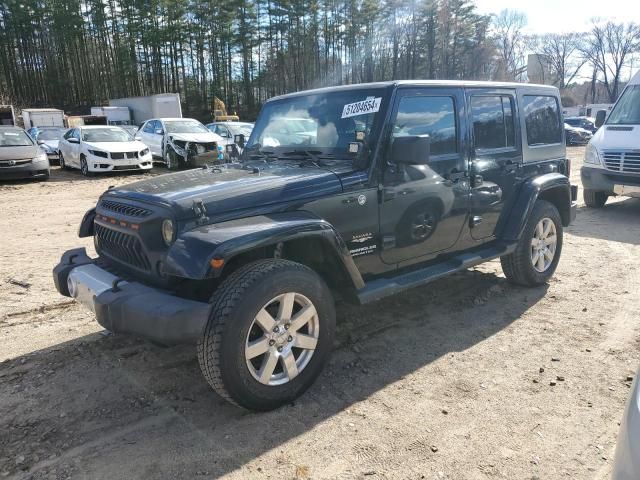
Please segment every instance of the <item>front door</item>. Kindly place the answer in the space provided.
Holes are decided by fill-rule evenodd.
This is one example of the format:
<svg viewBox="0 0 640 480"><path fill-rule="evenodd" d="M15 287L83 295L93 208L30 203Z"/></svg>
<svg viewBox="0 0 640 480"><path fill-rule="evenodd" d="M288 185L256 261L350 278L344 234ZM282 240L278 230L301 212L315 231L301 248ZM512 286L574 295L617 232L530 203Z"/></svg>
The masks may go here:
<svg viewBox="0 0 640 480"><path fill-rule="evenodd" d="M393 139L403 136L429 135L431 143L428 163L420 165L393 165L385 158L385 170L383 174L380 204L380 231L382 244L381 257L386 264L425 261L425 256L449 250L456 244L468 216L469 200L468 164L463 145L463 133L466 127L463 89L413 88L398 90L392 116L390 138L384 155L388 156Z"/></svg>
<svg viewBox="0 0 640 480"><path fill-rule="evenodd" d="M516 136L518 122L516 113L515 90L471 89L466 91L470 108L472 145L470 173L472 190L471 220L471 236L477 240L489 240L494 237L496 227L504 206L509 200L514 191L515 180L522 161L521 139Z"/></svg>

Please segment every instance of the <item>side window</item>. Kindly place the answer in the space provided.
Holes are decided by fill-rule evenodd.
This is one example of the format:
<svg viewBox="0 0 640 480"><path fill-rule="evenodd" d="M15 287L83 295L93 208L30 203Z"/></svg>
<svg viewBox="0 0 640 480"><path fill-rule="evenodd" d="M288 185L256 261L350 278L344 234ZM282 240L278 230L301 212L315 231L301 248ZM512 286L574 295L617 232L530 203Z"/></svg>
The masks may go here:
<svg viewBox="0 0 640 480"><path fill-rule="evenodd" d="M447 96L403 96L400 101L391 137L429 135L431 143L430 152L432 156L457 153L456 117L455 113L454 98Z"/></svg>
<svg viewBox="0 0 640 480"><path fill-rule="evenodd" d="M153 121L149 121L144 125L143 130L143 132L146 133L153 133Z"/></svg>
<svg viewBox="0 0 640 480"><path fill-rule="evenodd" d="M159 130L164 130L163 127L162 123L159 121L157 120L153 122L153 127L154 133Z"/></svg>
<svg viewBox="0 0 640 480"><path fill-rule="evenodd" d="M70 129L64 134L63 138L66 139L68 139L72 137L74 130L75 129Z"/></svg>
<svg viewBox="0 0 640 480"><path fill-rule="evenodd" d="M552 96L541 96L523 95L523 109L525 118L528 146L555 144L562 142L562 129L560 111L557 99Z"/></svg>
<svg viewBox="0 0 640 480"><path fill-rule="evenodd" d="M73 137L79 140L81 139L81 133L80 129L74 129Z"/></svg>
<svg viewBox="0 0 640 480"><path fill-rule="evenodd" d="M499 149L503 148L514 147L515 143L515 135L513 105L510 97L497 95L489 96L474 96L471 97L471 105L473 124L474 140L474 144L477 149Z"/></svg>

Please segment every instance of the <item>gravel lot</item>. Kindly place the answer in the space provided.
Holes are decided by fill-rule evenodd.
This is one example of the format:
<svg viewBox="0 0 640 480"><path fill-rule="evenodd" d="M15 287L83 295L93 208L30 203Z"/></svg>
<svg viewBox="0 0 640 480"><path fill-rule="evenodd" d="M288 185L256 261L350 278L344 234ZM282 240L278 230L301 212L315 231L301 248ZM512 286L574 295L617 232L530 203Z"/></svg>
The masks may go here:
<svg viewBox="0 0 640 480"><path fill-rule="evenodd" d="M211 391L201 376L193 348L160 348L132 338L103 335L89 312L55 293L50 272L63 250L92 243L75 236L82 215L108 186L130 182L141 175L125 175L85 179L75 172L61 172L56 166L48 183L18 182L0 185L2 247L0 260L0 477L46 479L197 478L380 479L384 478L445 479L602 479L610 473L618 425L629 390L627 377L634 374L640 358L638 312L640 308L640 200L613 200L604 210L587 210L581 205L575 224L568 228L560 267L550 285L532 290L508 285L496 261L361 309L341 305L338 311L338 345L328 368L312 389L295 404L267 414L252 414L228 405ZM574 183L578 183L582 148L572 148Z"/></svg>

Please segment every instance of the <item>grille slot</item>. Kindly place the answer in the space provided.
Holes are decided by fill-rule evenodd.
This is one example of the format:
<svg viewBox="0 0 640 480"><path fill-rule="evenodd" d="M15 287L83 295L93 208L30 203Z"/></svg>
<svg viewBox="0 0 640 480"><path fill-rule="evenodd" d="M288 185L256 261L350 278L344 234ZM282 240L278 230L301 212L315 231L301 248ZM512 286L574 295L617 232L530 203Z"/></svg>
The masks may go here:
<svg viewBox="0 0 640 480"><path fill-rule="evenodd" d="M151 269L149 261L143 249L140 241L134 236L108 228L98 223L94 223L95 233L100 251L110 257L125 264L127 264L139 269L148 271Z"/></svg>
<svg viewBox="0 0 640 480"><path fill-rule="evenodd" d="M134 159L138 158L138 152L113 152L109 155L111 155L111 159L115 160L128 159Z"/></svg>
<svg viewBox="0 0 640 480"><path fill-rule="evenodd" d="M100 204L100 208L114 212L120 214L132 217L145 217L150 216L152 212L144 208L120 203L118 202L107 200L103 200Z"/></svg>
<svg viewBox="0 0 640 480"><path fill-rule="evenodd" d="M635 150L633 151L619 151L605 150L603 153L605 166L609 170L628 173L635 173L640 174L640 151Z"/></svg>

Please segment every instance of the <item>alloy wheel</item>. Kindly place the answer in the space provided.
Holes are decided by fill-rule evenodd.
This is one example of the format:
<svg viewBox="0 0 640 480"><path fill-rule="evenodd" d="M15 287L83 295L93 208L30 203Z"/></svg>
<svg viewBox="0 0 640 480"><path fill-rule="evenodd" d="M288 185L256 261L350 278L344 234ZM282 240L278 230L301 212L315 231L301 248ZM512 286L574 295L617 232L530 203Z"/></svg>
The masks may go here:
<svg viewBox="0 0 640 480"><path fill-rule="evenodd" d="M297 377L307 366L314 354L319 336L319 318L315 306L307 297L298 293L289 292L277 296L264 305L255 317L249 329L245 345L245 357L247 366L252 376L262 384L272 386L285 384Z"/></svg>
<svg viewBox="0 0 640 480"><path fill-rule="evenodd" d="M542 273L546 271L551 265L554 259L557 245L557 237L556 226L552 219L545 217L540 220L537 224L531 242L531 261L533 266L537 272Z"/></svg>

